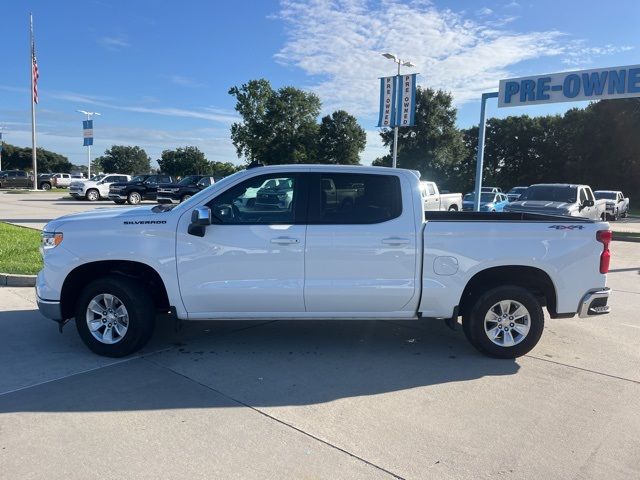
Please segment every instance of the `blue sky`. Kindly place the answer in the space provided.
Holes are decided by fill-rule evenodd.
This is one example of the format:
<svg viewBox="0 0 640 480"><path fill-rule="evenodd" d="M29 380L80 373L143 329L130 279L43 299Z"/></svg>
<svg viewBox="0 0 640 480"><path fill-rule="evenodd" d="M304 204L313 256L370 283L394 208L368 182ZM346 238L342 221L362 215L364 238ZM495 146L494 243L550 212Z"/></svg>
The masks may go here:
<svg viewBox="0 0 640 480"><path fill-rule="evenodd" d="M376 128L379 76L394 74L394 64L379 55L388 50L415 62L421 85L447 89L454 94L461 128L477 123L480 92L494 90L501 78L566 70L639 63L640 39L637 34L640 2L629 0L607 3L593 1L507 0L481 2L466 0L436 1L255 1L217 2L205 1L93 0L56 2L27 0L2 4L3 39L0 86L0 125L6 126L5 139L11 144L30 146L28 12L33 11L40 79L40 102L37 107L38 145L67 155L73 163L86 163L86 151L82 146L81 109L102 112L95 122L95 156L113 144L141 145L155 161L163 149L187 145L198 145L211 160L239 162L229 138L230 124L236 120L233 99L227 94L229 87L263 76L275 87L291 85L319 93L326 113L341 107L356 115L367 132L367 147L363 155L364 164L385 153ZM533 115L561 112L580 103L510 109L489 108L489 115L502 116L526 113Z"/></svg>

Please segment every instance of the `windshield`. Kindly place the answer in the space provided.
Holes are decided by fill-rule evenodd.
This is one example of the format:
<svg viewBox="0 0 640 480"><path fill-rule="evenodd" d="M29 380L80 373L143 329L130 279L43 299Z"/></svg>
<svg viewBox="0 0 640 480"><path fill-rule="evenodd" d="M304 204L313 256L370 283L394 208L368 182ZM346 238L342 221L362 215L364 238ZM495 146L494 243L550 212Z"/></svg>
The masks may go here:
<svg viewBox="0 0 640 480"><path fill-rule="evenodd" d="M528 187L513 187L509 192L509 194L521 194L528 189L526 188Z"/></svg>
<svg viewBox="0 0 640 480"><path fill-rule="evenodd" d="M531 186L522 194L519 201L531 200L570 203L575 203L577 196L577 187L567 186L550 186L541 185L537 186Z"/></svg>
<svg viewBox="0 0 640 480"><path fill-rule="evenodd" d="M138 175L134 177L133 177L131 181L132 182L142 182L150 175Z"/></svg>
<svg viewBox="0 0 640 480"><path fill-rule="evenodd" d="M495 194L491 193L482 193L480 199L481 203L486 203L493 202L495 197ZM464 200L465 201L474 201L475 199L475 195L471 193L465 195Z"/></svg>
<svg viewBox="0 0 640 480"><path fill-rule="evenodd" d="M613 192L600 192L596 191L595 193L594 191L595 198L599 200L602 199L616 200L617 198L617 193Z"/></svg>
<svg viewBox="0 0 640 480"><path fill-rule="evenodd" d="M100 175L93 176L91 179L91 181L99 181L105 178L106 174L98 174Z"/></svg>
<svg viewBox="0 0 640 480"><path fill-rule="evenodd" d="M178 184L181 185L187 185L197 183L201 176L191 175L182 179Z"/></svg>

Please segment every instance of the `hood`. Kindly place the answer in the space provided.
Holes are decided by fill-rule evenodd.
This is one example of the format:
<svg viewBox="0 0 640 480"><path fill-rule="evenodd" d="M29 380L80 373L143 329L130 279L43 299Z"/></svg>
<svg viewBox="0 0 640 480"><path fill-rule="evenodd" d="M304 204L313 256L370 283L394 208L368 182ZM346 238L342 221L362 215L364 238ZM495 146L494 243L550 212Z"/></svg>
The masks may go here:
<svg viewBox="0 0 640 480"><path fill-rule="evenodd" d="M509 203L505 208L511 211L543 212L547 212L559 214L563 212L567 212L572 208L573 204L564 202L558 202L539 200L525 200L523 201L517 201Z"/></svg>
<svg viewBox="0 0 640 480"><path fill-rule="evenodd" d="M130 182L118 182L110 183L109 186L112 187L119 187L137 185L141 185L144 183L143 182L134 181L136 182L130 181L128 181Z"/></svg>
<svg viewBox="0 0 640 480"><path fill-rule="evenodd" d="M83 185L90 186L94 186L98 183L97 182L93 180L85 180L75 179L71 181L70 186Z"/></svg>
<svg viewBox="0 0 640 480"><path fill-rule="evenodd" d="M163 213L167 211L154 211L155 205L150 206L140 206L125 208L106 207L88 211L75 213L63 216L53 220L46 224L43 231L59 231L62 226L67 227L74 224L96 221L101 224L107 221L115 220L124 222L129 221L135 222L142 221L150 221L161 220L157 217L164 217Z"/></svg>

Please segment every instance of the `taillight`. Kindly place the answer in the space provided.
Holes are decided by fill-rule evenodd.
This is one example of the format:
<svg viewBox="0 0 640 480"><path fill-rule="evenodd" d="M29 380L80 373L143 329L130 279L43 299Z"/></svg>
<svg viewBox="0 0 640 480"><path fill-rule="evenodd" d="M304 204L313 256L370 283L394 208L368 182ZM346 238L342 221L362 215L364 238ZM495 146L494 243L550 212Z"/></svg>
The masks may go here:
<svg viewBox="0 0 640 480"><path fill-rule="evenodd" d="M601 230L596 232L596 239L603 244L603 250L600 257L600 273L605 274L608 272L609 268L611 255L610 253L609 246L612 239L612 231L608 230Z"/></svg>

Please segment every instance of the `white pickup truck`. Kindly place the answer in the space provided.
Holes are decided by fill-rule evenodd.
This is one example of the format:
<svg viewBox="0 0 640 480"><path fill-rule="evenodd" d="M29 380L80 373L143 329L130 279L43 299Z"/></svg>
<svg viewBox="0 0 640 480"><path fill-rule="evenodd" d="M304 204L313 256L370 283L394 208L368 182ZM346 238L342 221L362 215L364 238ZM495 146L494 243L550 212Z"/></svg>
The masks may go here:
<svg viewBox="0 0 640 480"><path fill-rule="evenodd" d="M423 202L423 207L425 211L462 211L462 193L442 193L440 192L436 183L428 181L421 181L420 183Z"/></svg>
<svg viewBox="0 0 640 480"><path fill-rule="evenodd" d="M122 182L127 182L131 180L131 175L115 174L100 174L89 180L75 180L70 183L69 190L69 194L76 199L86 199L90 201L95 201L108 198L110 185L113 183Z"/></svg>
<svg viewBox="0 0 640 480"><path fill-rule="evenodd" d="M606 279L611 235L607 223L580 218L545 216L528 214L424 212L419 174L408 170L372 167L284 165L246 169L223 179L180 204L97 210L65 216L47 223L42 234L43 270L38 274L36 286L37 303L43 315L61 324L74 317L80 337L92 351L105 356L121 357L140 349L150 339L158 313L170 314L178 320L256 319L409 320L445 319L453 328L461 316L464 334L477 349L491 356L511 358L525 354L536 345L544 329L544 305L552 318L608 314ZM249 190L264 185L269 179L287 180L291 186L291 201L263 207L236 202ZM356 185L359 193L352 204L329 202L322 187L329 179L336 185Z"/></svg>

